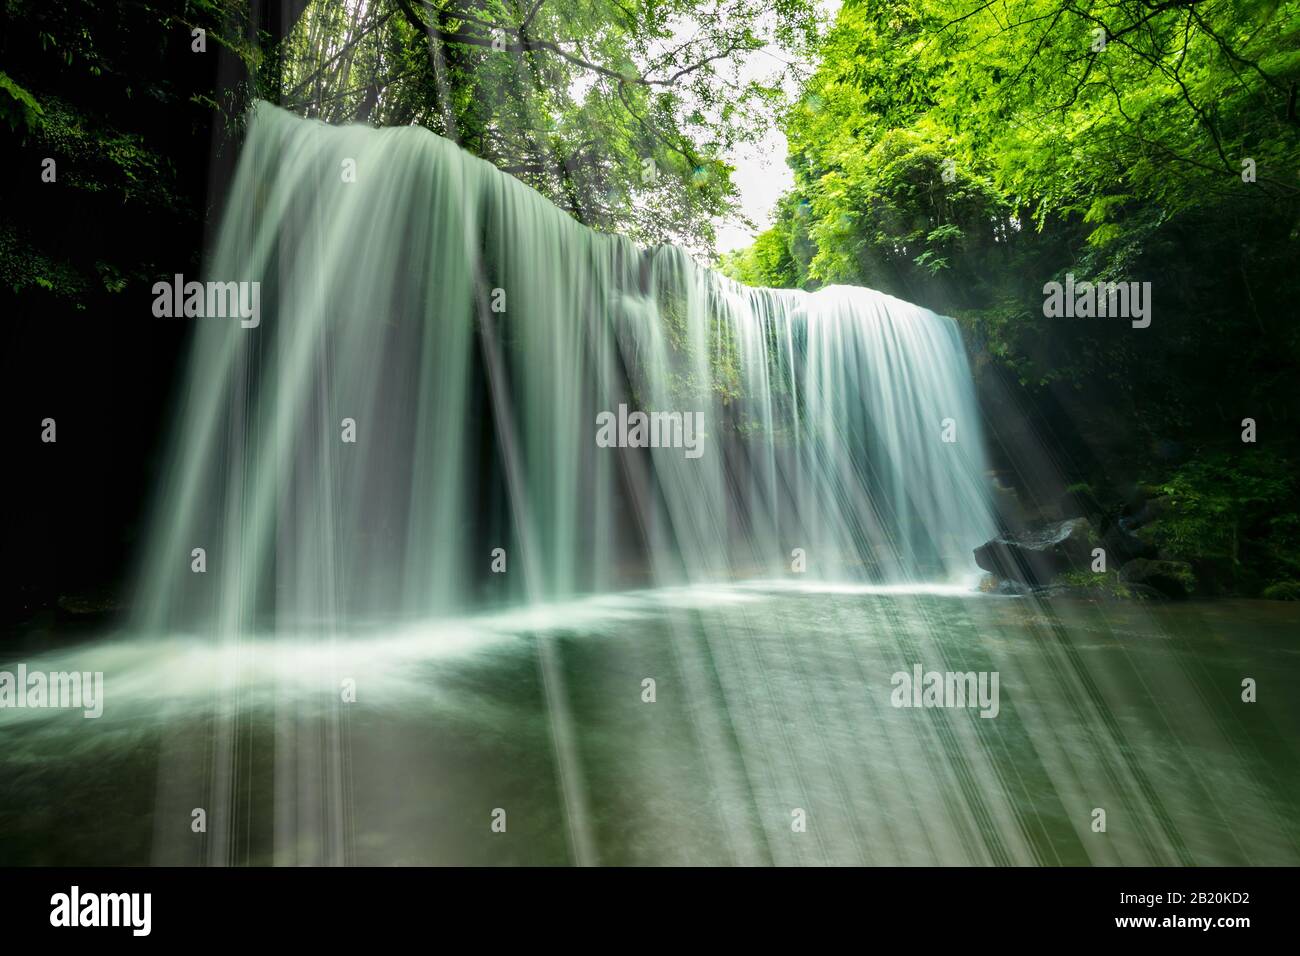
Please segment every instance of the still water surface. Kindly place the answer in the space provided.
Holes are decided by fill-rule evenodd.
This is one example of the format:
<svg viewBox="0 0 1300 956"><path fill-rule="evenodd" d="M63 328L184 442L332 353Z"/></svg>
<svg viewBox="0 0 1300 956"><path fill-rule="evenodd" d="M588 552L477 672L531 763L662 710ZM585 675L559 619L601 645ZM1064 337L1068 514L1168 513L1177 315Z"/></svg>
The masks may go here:
<svg viewBox="0 0 1300 956"><path fill-rule="evenodd" d="M1300 864L1300 608L1276 602L1117 604L999 598L952 589L798 588L777 584L646 591L446 622L376 628L370 633L205 639L118 636L21 660L31 669L105 672L105 710L97 721L68 710L0 710L0 864L1197 864ZM983 720L975 709L894 708L891 677L918 664L926 670L998 672L999 713ZM1241 701L1244 678L1257 681L1257 703ZM206 832L194 833L195 808L206 813ZM355 682L355 703L342 701L347 681Z"/></svg>

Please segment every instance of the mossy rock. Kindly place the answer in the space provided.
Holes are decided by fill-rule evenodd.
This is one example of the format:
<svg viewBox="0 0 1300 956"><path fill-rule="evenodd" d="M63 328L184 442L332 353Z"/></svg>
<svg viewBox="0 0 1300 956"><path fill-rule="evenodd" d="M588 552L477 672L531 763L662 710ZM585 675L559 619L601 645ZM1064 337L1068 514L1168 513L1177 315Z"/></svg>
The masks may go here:
<svg viewBox="0 0 1300 956"><path fill-rule="evenodd" d="M1262 591L1262 598L1269 600L1292 601L1300 601L1300 582L1292 581L1284 581L1271 584Z"/></svg>
<svg viewBox="0 0 1300 956"><path fill-rule="evenodd" d="M1071 571L1057 575L1048 587L1039 592L1045 597L1067 596L1084 597L1106 600L1146 600L1159 599L1164 596L1150 586L1123 582L1116 571L1100 573L1085 571Z"/></svg>
<svg viewBox="0 0 1300 956"><path fill-rule="evenodd" d="M1003 580L1010 580L1033 586L1047 585L1056 575L1089 565L1096 535L1087 519L1076 518L1067 521L1057 522L1032 531L999 535L974 550L975 561L979 567Z"/></svg>
<svg viewBox="0 0 1300 956"><path fill-rule="evenodd" d="M1195 575L1190 565L1181 561L1154 560L1138 558L1125 564L1118 574L1121 582L1128 585L1149 587L1169 598L1185 598L1196 592L1197 584Z"/></svg>
<svg viewBox="0 0 1300 956"><path fill-rule="evenodd" d="M1095 522L1104 515L1105 510L1092 486L1084 482L1069 485L1058 500L1057 508L1063 518L1083 517Z"/></svg>

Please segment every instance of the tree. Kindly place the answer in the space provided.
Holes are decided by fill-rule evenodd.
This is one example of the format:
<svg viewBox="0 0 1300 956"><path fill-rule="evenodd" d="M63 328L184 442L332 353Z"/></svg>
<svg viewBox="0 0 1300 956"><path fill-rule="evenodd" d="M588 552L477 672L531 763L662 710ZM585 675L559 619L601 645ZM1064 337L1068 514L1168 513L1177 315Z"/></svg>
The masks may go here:
<svg viewBox="0 0 1300 956"><path fill-rule="evenodd" d="M715 221L733 212L735 193L725 156L736 147L759 139L781 95L774 78L741 74L746 59L771 44L799 51L816 36L811 0L781 0L775 6L755 0L439 0L382 0L370 3L311 3L286 44L283 60L283 105L334 123L361 120L379 125L421 124L451 139L533 186L581 221L598 228L622 231L643 242L676 241L704 253L711 249Z"/></svg>
<svg viewBox="0 0 1300 956"><path fill-rule="evenodd" d="M822 50L819 66L784 119L797 185L762 248L728 260L728 267L788 261L770 251L784 245L796 286L859 281L964 318L981 344L1028 383L1081 389L1104 382L1117 401L1137 410L1150 435L1193 426L1216 430L1231 417L1210 392L1227 373L1252 408L1275 400L1290 409L1283 378L1298 345L1293 324L1282 319L1299 293L1296 232L1300 209L1300 131L1293 92L1300 77L1300 3L1247 0L935 0L847 0ZM1083 279L1153 281L1159 331L1138 340L1119 322L1043 323L1043 286L1069 272ZM1212 423L1199 411L1217 406Z"/></svg>

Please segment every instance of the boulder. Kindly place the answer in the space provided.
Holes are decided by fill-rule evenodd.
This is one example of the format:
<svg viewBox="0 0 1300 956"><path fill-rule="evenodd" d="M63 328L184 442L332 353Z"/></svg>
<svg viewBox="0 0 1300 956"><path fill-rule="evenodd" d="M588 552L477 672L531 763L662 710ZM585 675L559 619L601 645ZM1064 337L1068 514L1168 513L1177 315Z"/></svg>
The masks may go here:
<svg viewBox="0 0 1300 956"><path fill-rule="evenodd" d="M1061 518L1086 517L1096 526L1100 527L1097 523L1105 516L1105 511L1092 488L1086 484L1076 484L1066 489L1058 499L1057 508Z"/></svg>
<svg viewBox="0 0 1300 956"><path fill-rule="evenodd" d="M1300 601L1300 582L1290 581L1282 581L1270 585L1263 590L1262 597L1268 600L1293 601Z"/></svg>
<svg viewBox="0 0 1300 956"><path fill-rule="evenodd" d="M1170 498L1165 496L1144 499L1118 520L1119 525L1125 532L1132 532L1153 522L1160 519L1170 511Z"/></svg>
<svg viewBox="0 0 1300 956"><path fill-rule="evenodd" d="M1154 560L1138 558L1129 562L1122 567L1119 574L1120 580L1126 584L1149 587L1168 598L1186 598L1196 590L1196 579L1190 565L1181 561Z"/></svg>
<svg viewBox="0 0 1300 956"><path fill-rule="evenodd" d="M979 583L978 588L983 593L1005 596L1022 596L1034 593L1035 589L1015 581L1001 579L991 574L985 574Z"/></svg>
<svg viewBox="0 0 1300 956"><path fill-rule="evenodd" d="M1038 530L1015 534L1003 534L974 549L974 557L978 566L1004 580L1014 581L1033 586L1048 585L1058 573L1089 567L1094 538L1091 526L1087 519L1077 518L1050 524Z"/></svg>
<svg viewBox="0 0 1300 956"><path fill-rule="evenodd" d="M1165 596L1154 589L1145 585L1127 584L1114 585L1114 579L1108 579L1107 583L1091 584L1055 584L1042 588L1034 589L1033 594L1038 599L1087 599L1093 601L1130 601L1163 600Z"/></svg>
<svg viewBox="0 0 1300 956"><path fill-rule="evenodd" d="M1106 553L1108 567L1118 567L1137 558L1156 558L1158 549L1154 545L1138 537L1118 524L1114 524L1101 536L1101 545Z"/></svg>

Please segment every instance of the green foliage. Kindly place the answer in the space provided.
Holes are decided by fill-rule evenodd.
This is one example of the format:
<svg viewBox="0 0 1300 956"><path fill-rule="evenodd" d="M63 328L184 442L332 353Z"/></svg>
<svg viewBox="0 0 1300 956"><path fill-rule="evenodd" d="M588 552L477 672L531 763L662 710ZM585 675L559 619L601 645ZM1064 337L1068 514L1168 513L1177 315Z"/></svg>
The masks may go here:
<svg viewBox="0 0 1300 956"><path fill-rule="evenodd" d="M1294 581L1286 581L1273 584L1265 588L1261 596L1269 600L1292 601L1300 601L1300 582Z"/></svg>
<svg viewBox="0 0 1300 956"><path fill-rule="evenodd" d="M1067 411L1084 441L1103 446L1121 422L1127 448L1146 452L1164 439L1216 443L1232 428L1234 410L1269 409L1279 424L1300 416L1293 378L1300 351L1300 328L1288 319L1300 294L1300 128L1294 91L1300 80L1300 2L1292 0L1169 1L1116 0L846 0L821 49L820 64L783 120L796 187L782 202L772 229L722 263L727 273L746 282L808 288L834 283L864 284L957 317L980 357L975 367L1006 371L1038 400ZM1071 273L1079 280L1152 282L1153 327L1140 331L1117 319L1048 319L1043 315L1044 285ZM1250 159L1256 181L1242 179Z"/></svg>
<svg viewBox="0 0 1300 956"><path fill-rule="evenodd" d="M968 332L980 381L1020 383L1021 391L1005 408L1020 416L1027 404L1099 462L1065 480L1157 474L1172 507L1148 532L1170 555L1208 563L1229 589L1300 576L1300 529L1287 436L1300 414L1293 374L1300 357L1300 329L1290 319L1300 295L1300 136L1295 90L1300 82L1300 2L1290 0L846 0L822 48L819 66L783 119L796 186L781 202L773 227L722 265L742 282L808 288L839 282L864 284L955 316ZM1045 318L1044 285L1069 274L1090 281L1150 281L1153 326L1138 331L1122 320ZM1170 446L1225 448L1243 414L1266 415L1273 431L1272 451L1231 456L1203 452L1175 470L1154 450Z"/></svg>
<svg viewBox="0 0 1300 956"><path fill-rule="evenodd" d="M88 288L87 279L81 272L64 259L48 255L39 248L24 240L12 224L0 220L0 289L6 289L15 294L28 290L39 290L69 302L78 303Z"/></svg>
<svg viewBox="0 0 1300 956"><path fill-rule="evenodd" d="M18 132L34 130L38 126L43 110L34 97L4 72L0 70L0 115L7 123L12 131Z"/></svg>
<svg viewBox="0 0 1300 956"><path fill-rule="evenodd" d="M314 0L297 23L274 67L281 71L284 106L334 123L359 120L378 125L420 124L450 138L531 185L586 224L650 244L673 241L703 253L712 248L715 221L734 212L736 193L725 157L738 147L759 142L781 97L777 76L747 78L738 73L738 64L770 43L798 51L815 35L812 0L604 0L546 0L516 4L493 0L380 0L364 5Z"/></svg>
<svg viewBox="0 0 1300 956"><path fill-rule="evenodd" d="M30 141L37 152L58 159L64 185L89 193L110 192L115 203L133 203L176 210L181 202L173 186L169 161L163 153L147 144L141 135L102 126L94 117L80 113L62 99L51 98L47 102L39 132Z"/></svg>
<svg viewBox="0 0 1300 956"><path fill-rule="evenodd" d="M1196 459L1181 467L1158 487L1168 498L1168 513L1159 524L1159 540L1177 554L1192 557L1219 555L1237 555L1243 530L1253 528L1291 497L1294 481L1287 464L1270 455L1257 453L1234 459L1222 454Z"/></svg>
<svg viewBox="0 0 1300 956"><path fill-rule="evenodd" d="M1300 140L1293 90L1300 79L1300 3L1105 3L847 0L823 50L820 66L785 119L796 183L769 231L722 263L732 277L752 283L802 288L840 281L866 284L952 314L968 329L980 369L993 362L1051 408L1066 408L1068 427L1093 447L1116 448L1114 468L1147 466L1165 478L1150 492L1166 496L1166 514L1142 532L1168 555L1194 562L1217 589L1251 592L1259 582L1300 577L1300 525L1292 459L1284 438L1298 413L1294 376L1300 342L1290 316L1300 295L1300 202L1297 198ZM1138 332L1123 322L1044 320L1042 286L1069 273L1092 280L1153 282L1154 327ZM1238 409L1267 410L1277 434L1269 451L1199 454L1172 471L1149 453L1167 437L1213 449L1235 434ZM1114 575L1064 583L1116 593L1128 589ZM1254 159L1257 182L1242 181L1244 158ZM1106 50L1092 50L1095 29L1105 29Z"/></svg>
<svg viewBox="0 0 1300 956"><path fill-rule="evenodd" d="M1148 596L1147 592L1135 590L1121 580L1117 571L1111 570L1103 573L1087 571L1071 571L1063 572L1055 576L1051 583L1053 587L1061 587L1121 600L1140 599Z"/></svg>
<svg viewBox="0 0 1300 956"><path fill-rule="evenodd" d="M208 183L205 168L199 188L180 169L198 143L204 165L209 157L212 126L238 114L245 98L239 95L222 104L211 98L215 49L225 48L252 65L258 61L255 44L246 36L246 6L234 0L109 4L86 0L6 0L0 8L0 141L6 167L0 190L0 289L25 301L24 315L52 304L77 312L91 310L126 292L133 282L143 284L188 263L177 259L177 249L193 249L201 233L202 203L196 201ZM211 53L200 55L191 51L191 29L205 29ZM54 160L55 179L45 181L46 160Z"/></svg>
<svg viewBox="0 0 1300 956"><path fill-rule="evenodd" d="M1162 505L1160 518L1139 533L1170 555L1184 560L1216 563L1235 579L1245 567L1264 579L1300 574L1300 521L1297 480L1291 463L1274 453L1261 449L1231 455L1220 453L1195 458L1176 469L1166 480L1157 483Z"/></svg>
<svg viewBox="0 0 1300 956"><path fill-rule="evenodd" d="M773 227L758 235L751 246L724 255L719 264L720 271L732 278L748 285L762 287L792 287L800 285L799 268L791 252L789 237L784 229Z"/></svg>

